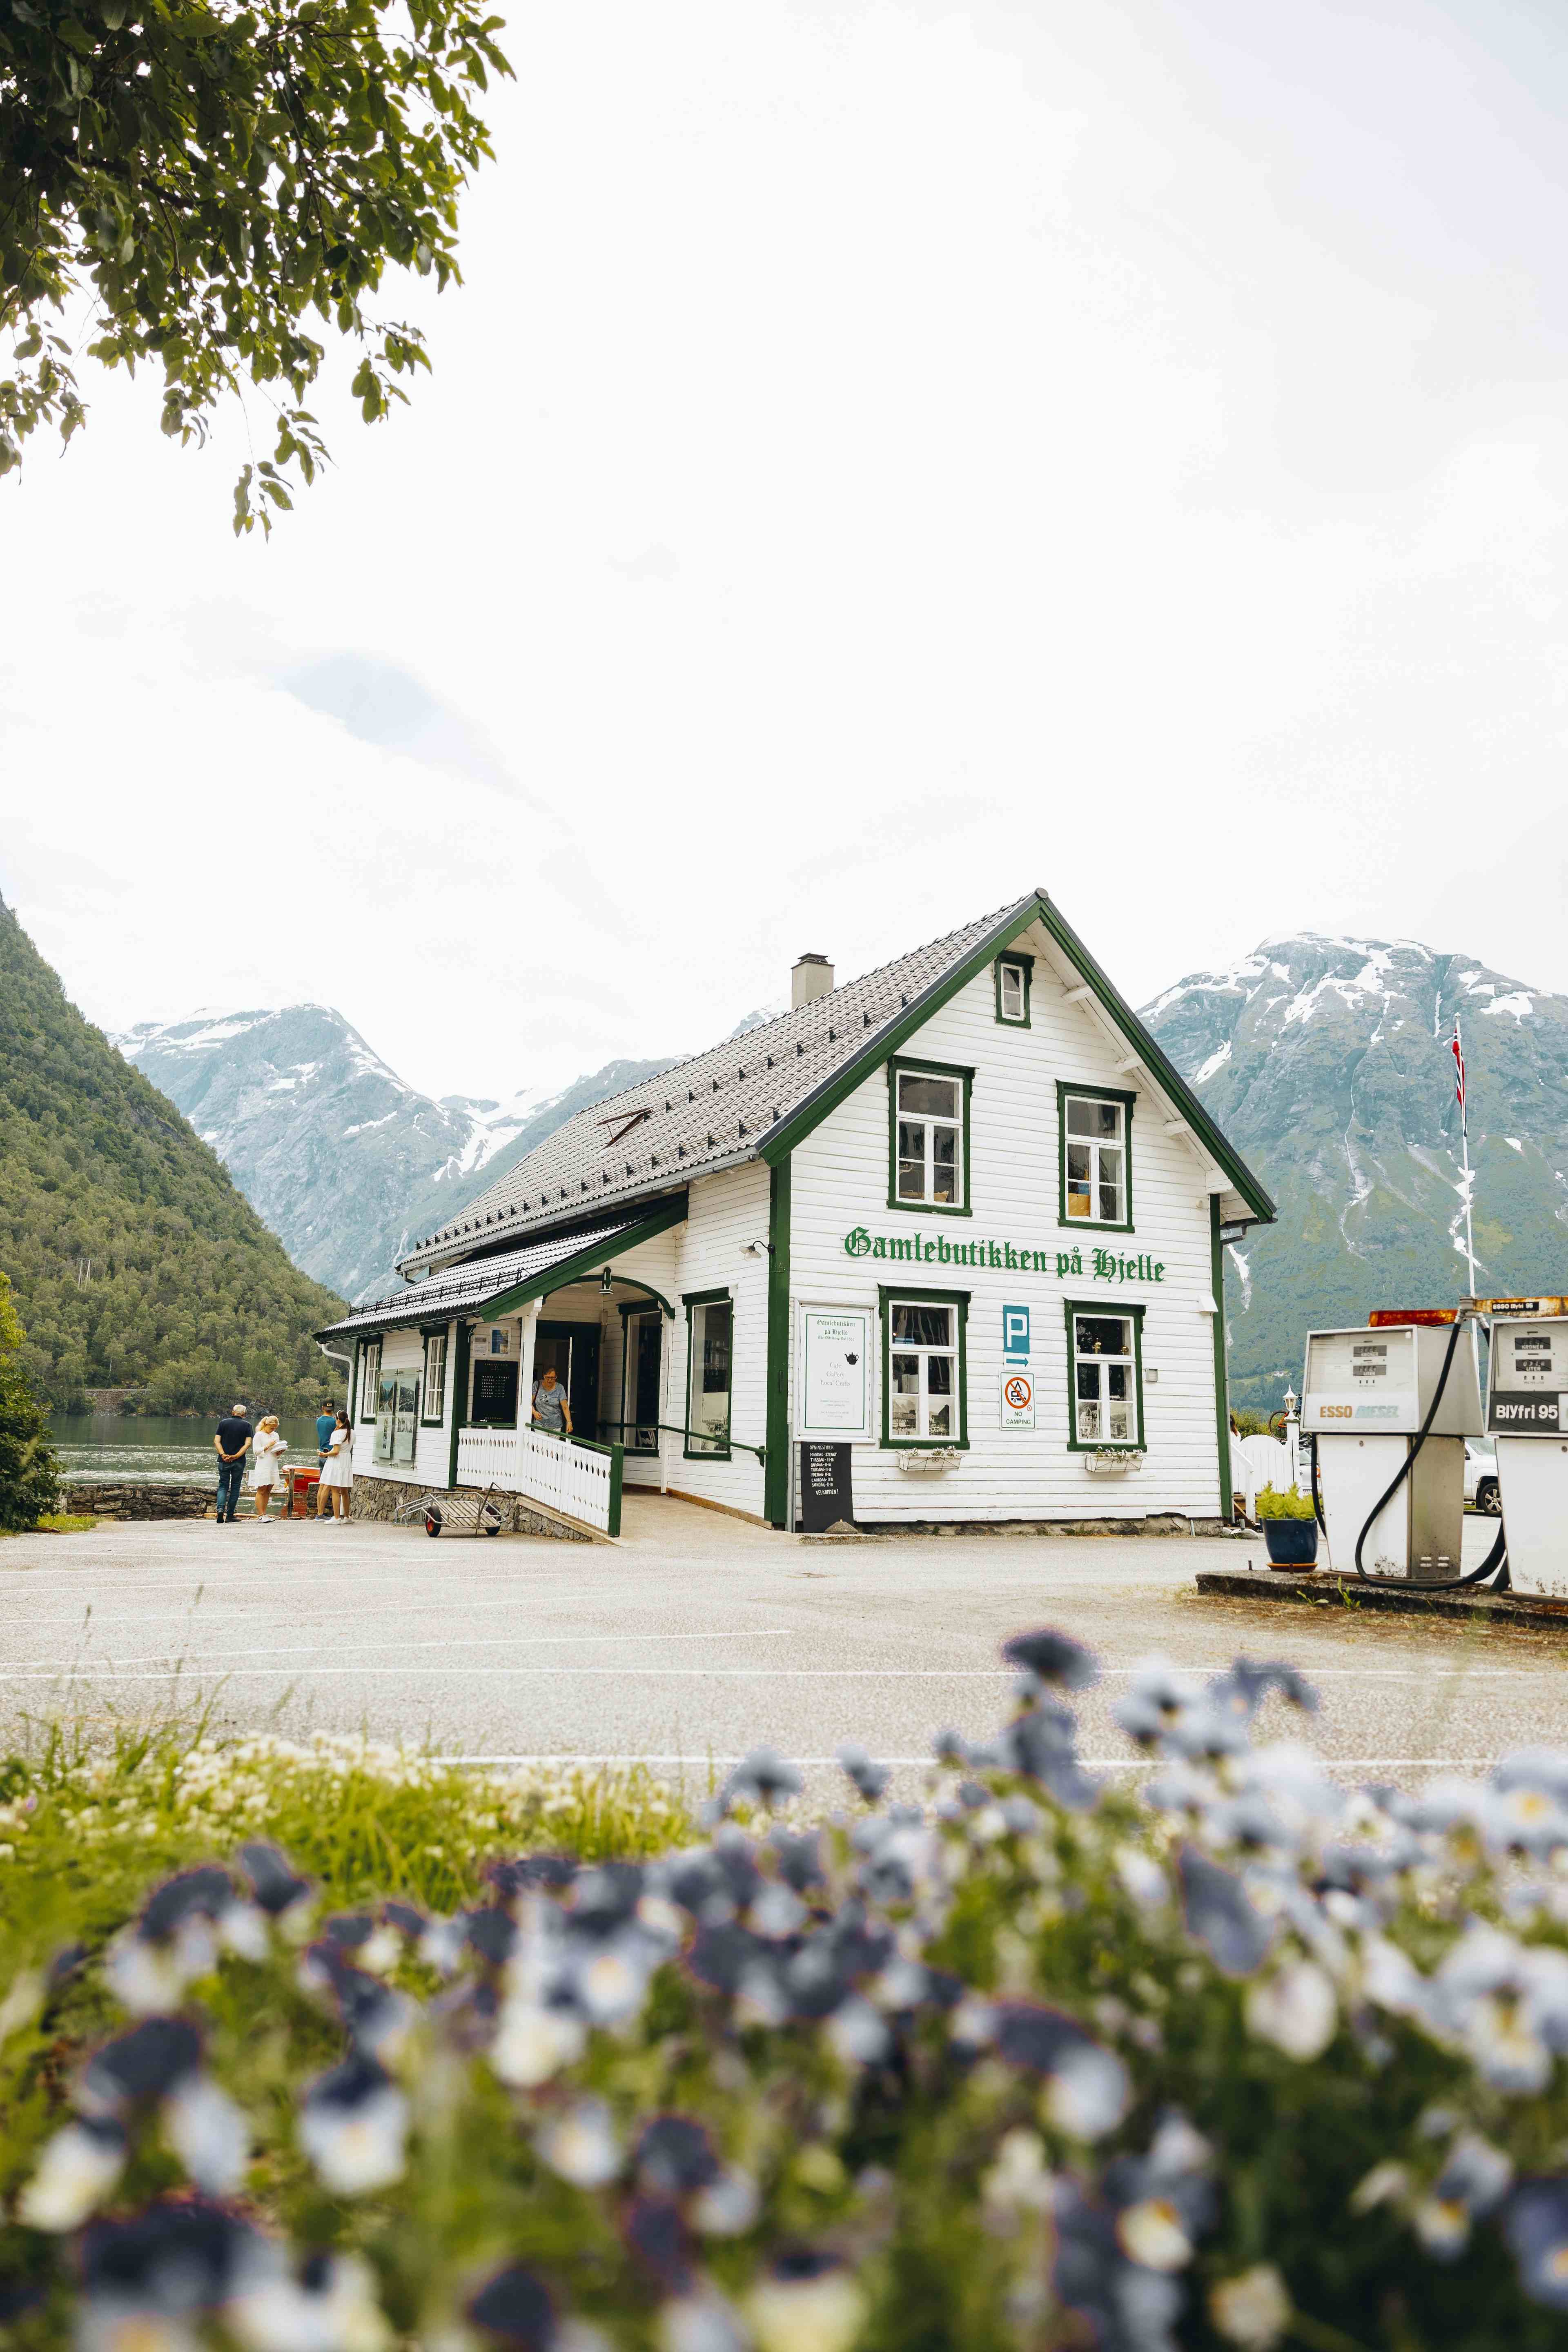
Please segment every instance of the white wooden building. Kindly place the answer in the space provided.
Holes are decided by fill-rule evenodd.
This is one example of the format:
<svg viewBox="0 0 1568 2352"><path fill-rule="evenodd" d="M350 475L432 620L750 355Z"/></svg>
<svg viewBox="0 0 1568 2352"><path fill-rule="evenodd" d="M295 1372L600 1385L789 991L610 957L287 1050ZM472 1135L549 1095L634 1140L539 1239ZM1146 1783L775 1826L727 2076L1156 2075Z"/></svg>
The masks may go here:
<svg viewBox="0 0 1568 2352"><path fill-rule="evenodd" d="M454 1220L407 1252L397 1295L360 1307L321 1337L353 1342L356 1509L382 1509L428 1489L499 1487L571 1524L617 1533L622 1484L679 1494L783 1526L850 1516L862 1525L1229 1517L1231 1495L1221 1265L1223 1239L1275 1213L1272 1202L1044 891L840 987L820 956L796 963L791 1011L574 1118ZM531 1399L550 1363L571 1401L571 1439L531 1426Z"/></svg>

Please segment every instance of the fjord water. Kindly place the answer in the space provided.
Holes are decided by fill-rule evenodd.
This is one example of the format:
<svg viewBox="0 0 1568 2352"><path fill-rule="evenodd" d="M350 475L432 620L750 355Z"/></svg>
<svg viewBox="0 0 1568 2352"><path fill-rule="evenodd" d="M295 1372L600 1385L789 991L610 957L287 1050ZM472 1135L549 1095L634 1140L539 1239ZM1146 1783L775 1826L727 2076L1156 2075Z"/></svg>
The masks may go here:
<svg viewBox="0 0 1568 2352"><path fill-rule="evenodd" d="M49 1435L68 1483L205 1484L216 1480L216 1459L212 1443L216 1422L191 1417L142 1417L114 1414L56 1415L51 1418ZM315 1417L284 1417L279 1425L289 1449L285 1463L316 1463Z"/></svg>

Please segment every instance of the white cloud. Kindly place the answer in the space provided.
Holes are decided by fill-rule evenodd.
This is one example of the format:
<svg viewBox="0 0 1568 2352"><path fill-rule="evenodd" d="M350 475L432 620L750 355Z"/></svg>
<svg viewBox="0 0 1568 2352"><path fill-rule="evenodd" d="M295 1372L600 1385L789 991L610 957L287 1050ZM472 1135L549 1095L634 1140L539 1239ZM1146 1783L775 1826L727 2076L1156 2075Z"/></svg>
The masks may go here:
<svg viewBox="0 0 1568 2352"><path fill-rule="evenodd" d="M437 374L374 434L323 399L339 465L264 546L228 539L226 490L242 433L194 457L159 440L153 385L97 387L92 425L61 465L41 450L0 498L7 558L0 594L0 882L89 1011L117 1028L211 1003L331 1001L413 1082L438 1093L555 1085L598 1059L701 1045L779 990L805 946L858 971L1043 881L1133 997L1292 929L1428 936L1539 986L1568 986L1568 950L1549 925L1523 950L1468 886L1562 825L1560 605L1568 562L1568 452L1561 410L1563 126L1523 18L1400 1L1260 13L1237 0L1031 14L1001 5L625 5L514 22L518 85L494 107L500 158L469 201L462 293L408 297L431 326Z"/></svg>

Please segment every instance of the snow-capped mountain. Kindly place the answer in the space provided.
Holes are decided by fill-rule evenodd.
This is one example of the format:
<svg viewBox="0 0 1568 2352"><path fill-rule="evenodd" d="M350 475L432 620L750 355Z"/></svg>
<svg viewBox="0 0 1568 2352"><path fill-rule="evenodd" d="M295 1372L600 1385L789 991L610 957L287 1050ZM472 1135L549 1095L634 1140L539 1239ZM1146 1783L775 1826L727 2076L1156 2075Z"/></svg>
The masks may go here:
<svg viewBox="0 0 1568 2352"><path fill-rule="evenodd" d="M1226 1299L1235 1395L1242 1402L1275 1404L1288 1381L1300 1388L1305 1331L1363 1321L1371 1307L1448 1304L1468 1290L1459 1125L1450 1041L1458 1014L1466 1055L1477 1281L1490 1294L1568 1291L1568 999L1523 984L1462 955L1437 953L1416 942L1307 935L1270 940L1230 968L1191 974L1144 1007L1142 1016L1279 1202L1279 1223L1255 1229L1226 1255Z"/></svg>
<svg viewBox="0 0 1568 2352"><path fill-rule="evenodd" d="M112 1041L176 1106L219 1154L243 1192L301 1268L352 1299L389 1285L395 1258L411 1235L445 1222L479 1189L578 1109L668 1065L617 1062L552 1095L526 1087L506 1099L424 1096L398 1076L334 1009L314 1004L203 1014L180 1022L142 1024Z"/></svg>

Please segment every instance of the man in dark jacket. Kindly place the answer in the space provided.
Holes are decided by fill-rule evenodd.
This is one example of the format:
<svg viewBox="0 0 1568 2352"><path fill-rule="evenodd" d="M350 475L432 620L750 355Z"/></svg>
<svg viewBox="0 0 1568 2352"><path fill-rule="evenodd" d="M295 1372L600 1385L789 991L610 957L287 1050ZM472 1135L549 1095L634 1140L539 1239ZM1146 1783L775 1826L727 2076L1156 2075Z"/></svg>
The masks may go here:
<svg viewBox="0 0 1568 2352"><path fill-rule="evenodd" d="M236 1402L229 1414L219 1420L214 1441L217 1460L217 1483L216 1520L218 1524L233 1523L242 1488L246 1456L255 1433L244 1403Z"/></svg>

